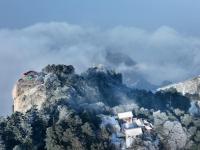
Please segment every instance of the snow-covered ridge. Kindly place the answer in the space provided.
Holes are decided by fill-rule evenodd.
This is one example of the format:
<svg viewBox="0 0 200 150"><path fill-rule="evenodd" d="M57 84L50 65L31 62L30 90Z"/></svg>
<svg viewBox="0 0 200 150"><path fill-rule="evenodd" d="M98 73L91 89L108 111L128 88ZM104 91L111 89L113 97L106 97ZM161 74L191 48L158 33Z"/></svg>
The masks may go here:
<svg viewBox="0 0 200 150"><path fill-rule="evenodd" d="M167 86L162 87L156 90L158 91L165 90L170 90L168 89L173 88L177 90L177 92L184 94L182 95L189 94L196 94L200 95L200 76L196 76L198 77L181 82L175 84L171 84Z"/></svg>

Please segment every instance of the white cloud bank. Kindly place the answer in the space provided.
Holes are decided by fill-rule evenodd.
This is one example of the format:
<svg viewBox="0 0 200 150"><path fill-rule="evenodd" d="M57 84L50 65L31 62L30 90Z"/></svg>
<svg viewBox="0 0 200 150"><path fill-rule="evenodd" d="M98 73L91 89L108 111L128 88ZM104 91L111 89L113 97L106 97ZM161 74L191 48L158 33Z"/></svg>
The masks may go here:
<svg viewBox="0 0 200 150"><path fill-rule="evenodd" d="M156 84L164 80L176 81L191 77L200 73L200 37L190 37L182 35L169 27L162 27L154 31L148 31L132 27L117 27L109 29L102 29L94 27L86 27L64 23L58 23L54 22L50 23L42 23L21 29L0 29L0 65L1 69L0 78L0 115L6 114L11 111L11 105L12 101L11 96L11 90L14 83L19 77L22 72L31 69L39 70L48 64L57 63L75 65L77 72L83 71L88 67L94 64L106 64L105 53L108 50L125 53L138 63L137 65L138 71L144 75L149 81Z"/></svg>

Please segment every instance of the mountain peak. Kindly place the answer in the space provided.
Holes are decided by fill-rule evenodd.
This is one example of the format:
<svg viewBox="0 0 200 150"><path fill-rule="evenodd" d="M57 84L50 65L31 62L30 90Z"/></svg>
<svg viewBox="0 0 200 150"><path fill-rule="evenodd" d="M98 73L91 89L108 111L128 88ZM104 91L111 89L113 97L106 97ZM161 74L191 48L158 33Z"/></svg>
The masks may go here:
<svg viewBox="0 0 200 150"><path fill-rule="evenodd" d="M99 99L106 93L105 89L109 91L118 88L113 88L118 86L122 88L122 75L101 65L89 68L87 71L79 75L75 73L75 68L71 65L56 65L52 64L54 65L49 65L43 68L41 72L31 71L25 72L16 83L13 89L14 111L25 112L30 109L34 106L38 109L42 108L44 103L48 102L49 103L53 103L61 100L72 103L77 102L82 103L88 101L99 102Z"/></svg>
<svg viewBox="0 0 200 150"><path fill-rule="evenodd" d="M43 67L42 72L46 74L50 73L61 74L61 73L68 74L73 74L75 71L74 67L71 65L66 66L68 65L58 65L52 64L54 65L47 65L44 69Z"/></svg>

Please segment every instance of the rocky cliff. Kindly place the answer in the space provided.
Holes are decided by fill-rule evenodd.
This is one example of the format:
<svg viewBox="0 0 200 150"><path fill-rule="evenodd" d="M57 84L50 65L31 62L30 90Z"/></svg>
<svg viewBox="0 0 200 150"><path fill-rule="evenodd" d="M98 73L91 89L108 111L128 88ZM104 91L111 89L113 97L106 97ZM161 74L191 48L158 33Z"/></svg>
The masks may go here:
<svg viewBox="0 0 200 150"><path fill-rule="evenodd" d="M197 99L199 100L200 98L200 76L181 82L175 84L171 84L158 89L158 91L162 90L166 91L167 90L173 89L176 89L176 91L184 95L186 95L192 98Z"/></svg>
<svg viewBox="0 0 200 150"><path fill-rule="evenodd" d="M73 66L69 65L70 66L62 65L49 65L40 71L42 72L29 71L23 74L21 78L17 82L14 87L13 92L14 107L14 111L25 112L34 106L35 107L40 110L44 104L49 104L54 103L58 101L63 101L71 104L71 105L100 102L103 101L105 96L110 97L110 99L106 102L111 104L111 102L116 96L114 95L115 91L126 89L122 84L122 78L121 74L115 73L114 71L110 71L103 67L102 66L90 68L84 73L80 75L76 74ZM112 102L112 104L117 103L117 97L116 102Z"/></svg>

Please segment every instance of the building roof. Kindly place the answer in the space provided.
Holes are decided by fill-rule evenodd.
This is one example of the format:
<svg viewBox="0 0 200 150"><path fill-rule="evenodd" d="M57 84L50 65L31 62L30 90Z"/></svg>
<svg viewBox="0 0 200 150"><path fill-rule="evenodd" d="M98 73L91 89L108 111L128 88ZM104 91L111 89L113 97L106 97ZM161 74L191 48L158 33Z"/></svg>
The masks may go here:
<svg viewBox="0 0 200 150"><path fill-rule="evenodd" d="M144 126L144 125L140 119L137 119L133 121L138 125L136 126L142 127L140 126Z"/></svg>
<svg viewBox="0 0 200 150"><path fill-rule="evenodd" d="M37 74L37 72L35 71L29 70L31 71L28 71L22 74L24 75L28 75L32 73L33 74Z"/></svg>
<svg viewBox="0 0 200 150"><path fill-rule="evenodd" d="M146 124L150 123L146 120L144 120L144 123Z"/></svg>
<svg viewBox="0 0 200 150"><path fill-rule="evenodd" d="M144 127L148 130L152 130L153 129L149 126L144 125L146 126Z"/></svg>
<svg viewBox="0 0 200 150"><path fill-rule="evenodd" d="M121 126L126 129L131 128L137 127L132 123L125 123Z"/></svg>
<svg viewBox="0 0 200 150"><path fill-rule="evenodd" d="M128 136L135 136L143 134L142 129L143 128L134 128L130 129L125 129L125 135Z"/></svg>
<svg viewBox="0 0 200 150"><path fill-rule="evenodd" d="M133 117L133 115L131 111L130 112L118 113L118 118L121 119L126 118Z"/></svg>

